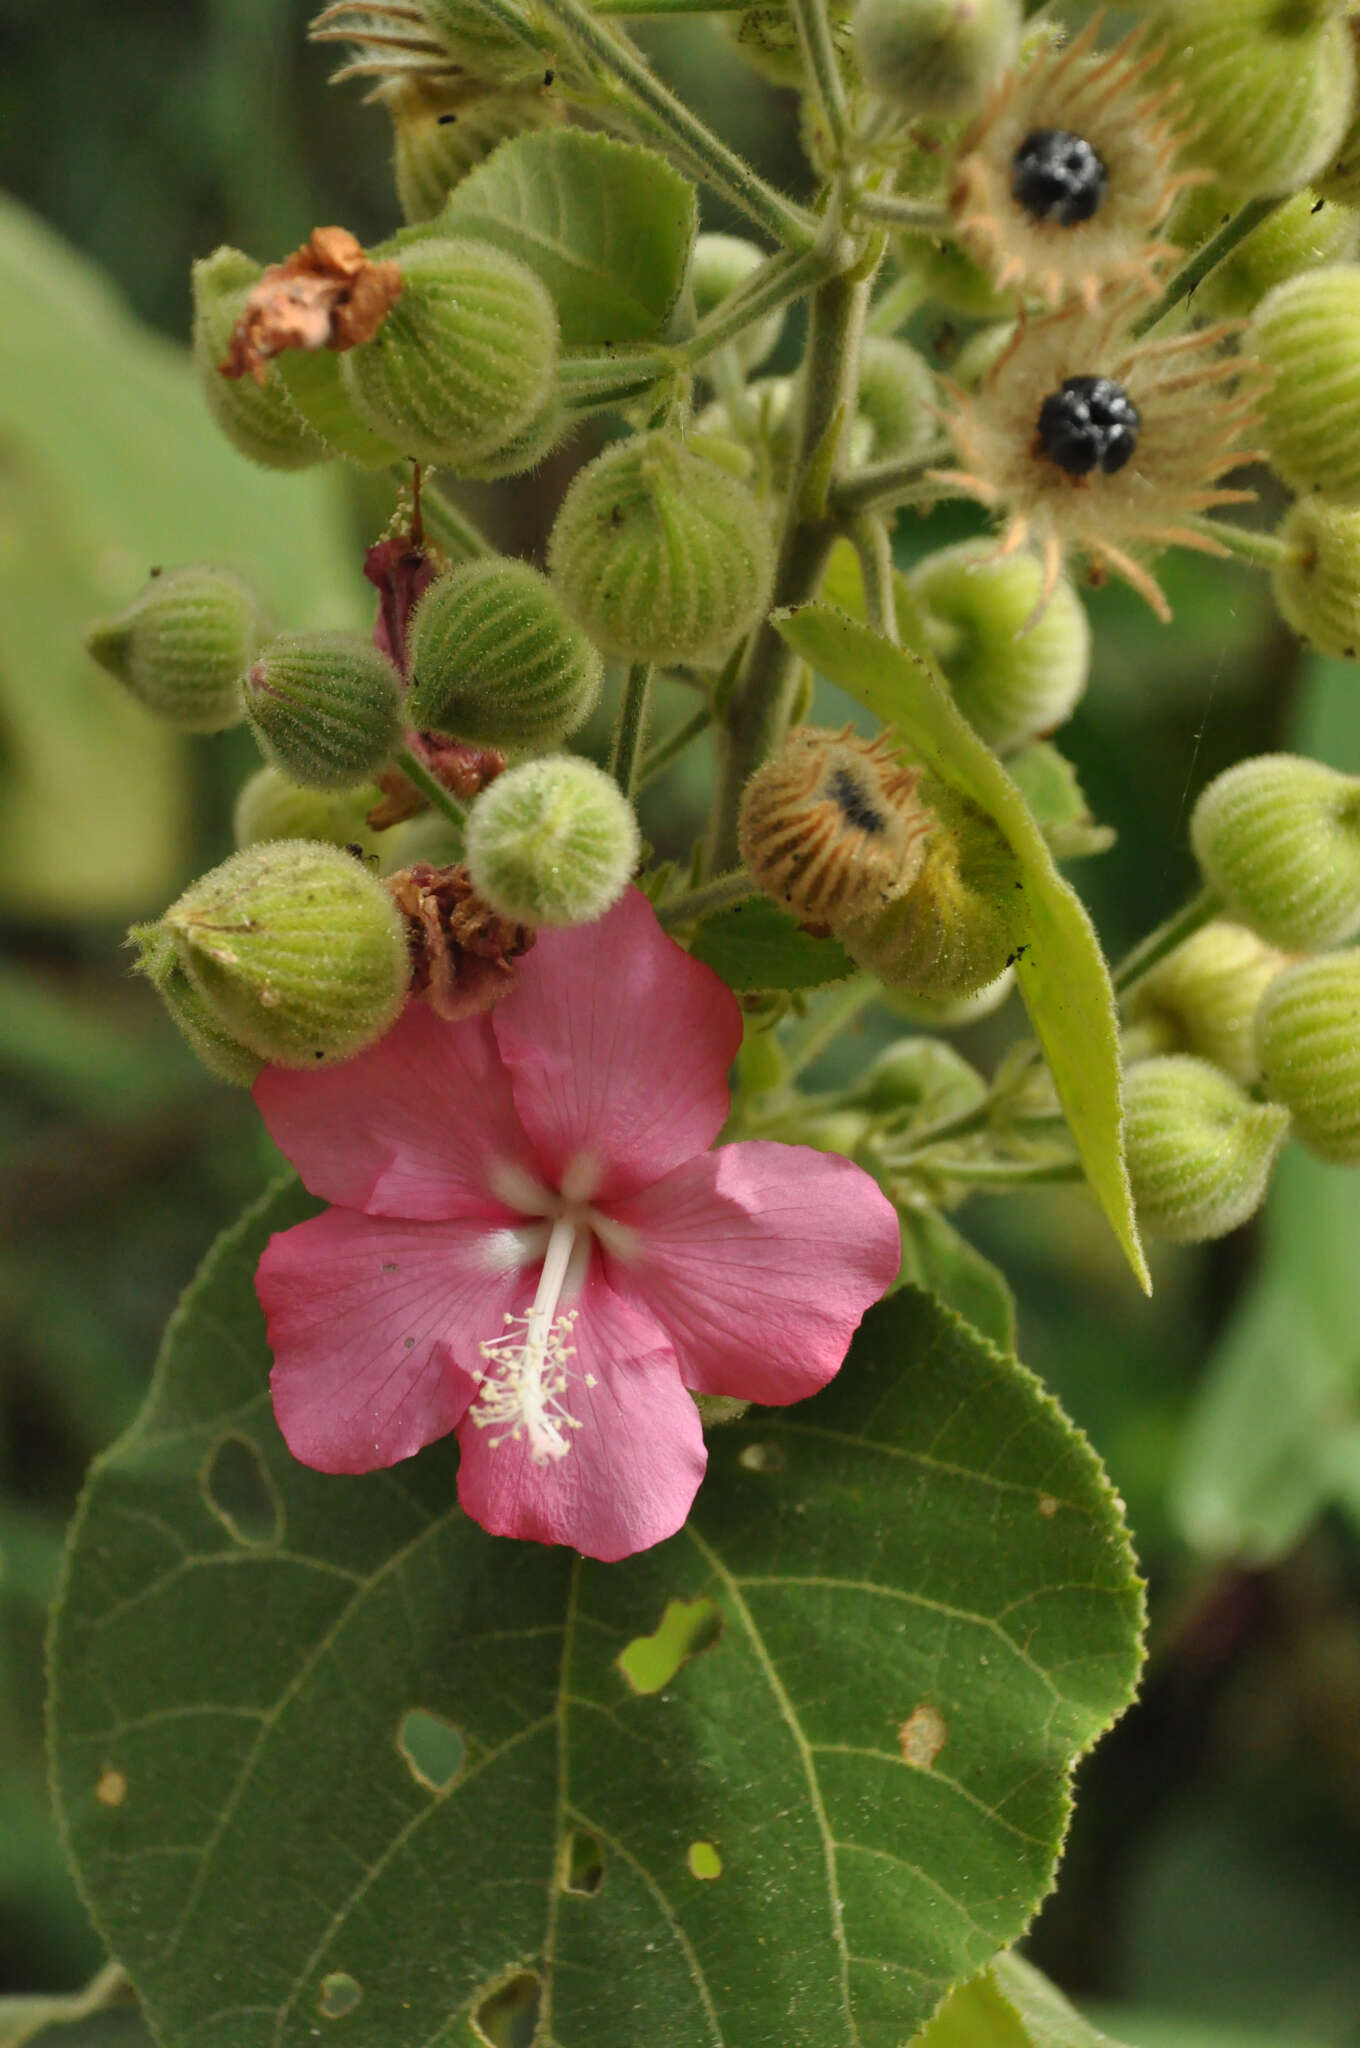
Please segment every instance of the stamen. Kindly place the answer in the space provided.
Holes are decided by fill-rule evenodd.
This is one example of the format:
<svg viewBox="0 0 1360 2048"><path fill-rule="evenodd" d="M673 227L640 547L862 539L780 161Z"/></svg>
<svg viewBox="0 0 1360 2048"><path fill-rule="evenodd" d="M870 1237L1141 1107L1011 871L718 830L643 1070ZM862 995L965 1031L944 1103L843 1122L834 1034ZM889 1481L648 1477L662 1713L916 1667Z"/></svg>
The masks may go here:
<svg viewBox="0 0 1360 2048"><path fill-rule="evenodd" d="M534 1301L527 1315L505 1314L505 1333L478 1345L487 1369L469 1415L476 1426L501 1430L490 1441L493 1449L508 1441L526 1440L533 1463L543 1464L563 1458L571 1448L570 1433L583 1425L564 1405L563 1398L572 1376L569 1362L576 1353L569 1340L579 1312L573 1309L558 1316L557 1307L572 1264L582 1228L570 1218L559 1218L552 1227ZM584 1376L587 1389L597 1384L593 1375Z"/></svg>

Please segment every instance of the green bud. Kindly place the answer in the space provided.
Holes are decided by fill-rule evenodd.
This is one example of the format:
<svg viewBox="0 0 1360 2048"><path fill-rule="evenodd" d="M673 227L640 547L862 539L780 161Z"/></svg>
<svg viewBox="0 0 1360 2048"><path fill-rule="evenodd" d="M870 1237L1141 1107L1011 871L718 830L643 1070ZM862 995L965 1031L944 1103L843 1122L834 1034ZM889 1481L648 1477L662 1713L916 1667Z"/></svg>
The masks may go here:
<svg viewBox="0 0 1360 2048"><path fill-rule="evenodd" d="M1275 375L1263 404L1262 431L1274 469L1297 491L1318 493L1349 506L1360 506L1360 265L1342 264L1306 272L1275 288L1257 309L1246 344Z"/></svg>
<svg viewBox="0 0 1360 2048"><path fill-rule="evenodd" d="M427 237L402 248L399 259L404 289L372 339L345 352L341 373L359 414L409 455L451 469L489 456L539 415L547 401L556 364L558 334L555 310L545 288L524 264L484 243Z"/></svg>
<svg viewBox="0 0 1360 2048"><path fill-rule="evenodd" d="M466 73L429 78L418 74L392 81L378 90L393 124L395 183L405 220L416 223L434 219L455 186L502 142L528 130L562 123L566 112L561 100L549 98L538 78L532 84L508 86Z"/></svg>
<svg viewBox="0 0 1360 2048"><path fill-rule="evenodd" d="M974 539L928 556L911 576L912 589L923 607L927 633L959 706L980 736L992 747L1005 752L1064 723L1083 694L1089 677L1091 637L1086 611L1067 578L1060 577L1046 605L1043 600L1044 569L1037 557L1023 551L1000 557L993 542Z"/></svg>
<svg viewBox="0 0 1360 2048"><path fill-rule="evenodd" d="M1288 1113L1272 1104L1255 1102L1227 1075L1206 1061L1183 1055L1138 1061L1125 1076L1125 1142L1128 1170L1140 1225L1147 1233L1181 1243L1194 1243L1224 1236L1252 1217L1263 1201L1273 1164L1289 1130Z"/></svg>
<svg viewBox="0 0 1360 2048"><path fill-rule="evenodd" d="M365 468L387 468L401 459L401 449L374 430L357 412L341 370L342 355L326 348L316 350L288 349L275 357L270 375L276 377L300 418L325 445L328 451Z"/></svg>
<svg viewBox="0 0 1360 2048"><path fill-rule="evenodd" d="M206 732L220 731L241 722L239 680L258 643L260 621L257 600L247 584L230 570L194 565L154 575L136 599L115 619L91 628L85 642L92 657L119 680L148 711L183 729Z"/></svg>
<svg viewBox="0 0 1360 2048"><path fill-rule="evenodd" d="M1253 1033L1255 1013L1263 992L1286 965L1285 956L1243 925L1217 920L1193 935L1133 987L1126 1005L1127 1019L1162 1051L1187 1052L1215 1064L1246 1087L1259 1077Z"/></svg>
<svg viewBox="0 0 1360 2048"><path fill-rule="evenodd" d="M306 839L341 846L359 846L366 856L375 852L386 836L374 833L366 823L366 812L380 801L380 791L372 785L338 793L300 786L276 767L266 763L240 788L233 813L234 839L238 848L281 839Z"/></svg>
<svg viewBox="0 0 1360 2048"><path fill-rule="evenodd" d="M250 375L228 380L218 367L227 357L232 332L251 288L262 274L262 266L232 247L223 247L192 265L192 283L194 306L192 345L195 366L208 406L221 431L241 453L269 469L294 470L327 460L331 451L308 427L290 400L274 363L261 385Z"/></svg>
<svg viewBox="0 0 1360 2048"><path fill-rule="evenodd" d="M1197 285L1191 306L1200 321L1246 318L1268 293L1301 273L1348 260L1355 254L1360 237L1360 222L1349 208L1320 199L1315 188L1307 187L1289 197ZM1167 226L1171 237L1186 251L1196 249L1237 211L1240 200L1214 185L1192 187L1179 201Z"/></svg>
<svg viewBox="0 0 1360 2048"><path fill-rule="evenodd" d="M485 456L463 460L460 471L461 477L481 481L492 481L524 475L537 469L547 457L565 443L579 425L579 416L567 411L554 393L527 424Z"/></svg>
<svg viewBox="0 0 1360 2048"><path fill-rule="evenodd" d="M749 489L721 467L691 451L676 437L660 429L615 444L578 473L560 509L549 542L549 572L568 610L603 653L629 660L691 661L720 653L755 622L765 604L774 565L769 521Z"/></svg>
<svg viewBox="0 0 1360 2048"><path fill-rule="evenodd" d="M973 112L1020 53L1021 16L1017 0L859 0L854 15L854 52L867 87L910 115L960 115Z"/></svg>
<svg viewBox="0 0 1360 2048"><path fill-rule="evenodd" d="M504 772L483 791L469 812L465 856L473 888L505 919L534 926L565 927L594 922L623 894L639 858L640 838L634 811L610 776L583 758L559 755L528 762Z"/></svg>
<svg viewBox="0 0 1360 2048"><path fill-rule="evenodd" d="M880 1116L910 1112L912 1122L935 1122L969 1111L986 1097L987 1085L980 1074L945 1041L923 1036L901 1038L883 1050L845 1099Z"/></svg>
<svg viewBox="0 0 1360 2048"><path fill-rule="evenodd" d="M857 414L871 429L867 459L911 458L929 448L939 432L934 409L938 398L935 378L924 358L905 343L889 337L869 336L862 342Z"/></svg>
<svg viewBox="0 0 1360 2048"><path fill-rule="evenodd" d="M1308 496L1297 499L1277 532L1289 552L1271 571L1272 594L1281 616L1308 646L1332 658L1355 659L1360 652L1360 507L1340 506L1320 497Z"/></svg>
<svg viewBox="0 0 1360 2048"><path fill-rule="evenodd" d="M368 782L391 756L402 726L400 678L392 664L369 642L342 632L284 635L267 645L243 678L242 695L249 724L265 756L293 780L314 790L346 790Z"/></svg>
<svg viewBox="0 0 1360 2048"><path fill-rule="evenodd" d="M957 1030L978 1022L998 1011L1010 997L1015 985L1014 967L1007 967L996 979L968 995L957 997L931 998L911 995L897 989L885 989L881 999L884 1007L895 1016L926 1030Z"/></svg>
<svg viewBox="0 0 1360 2048"><path fill-rule="evenodd" d="M1303 757L1279 754L1251 758L1225 771L1204 789L1191 816L1191 845L1210 886L1223 898L1233 915L1268 942L1290 952L1316 950L1342 942L1360 931L1360 780Z"/></svg>
<svg viewBox="0 0 1360 2048"><path fill-rule="evenodd" d="M1309 1151L1326 1160L1343 1164L1360 1164L1360 952L1329 953L1291 966L1272 983L1262 1000L1256 1023L1257 1050L1268 1093L1293 1115L1296 1134Z"/></svg>
<svg viewBox="0 0 1360 2048"><path fill-rule="evenodd" d="M377 1040L394 1020L404 1002L410 973L404 927L393 900L360 859L333 846L307 841L276 841L242 850L192 885L166 913L159 927L172 937L181 966L221 1030L272 1064L301 1068L342 1061Z"/></svg>
<svg viewBox="0 0 1360 2048"><path fill-rule="evenodd" d="M1346 24L1331 0L1176 0L1154 0L1148 11L1154 35L1163 45L1160 76L1180 93L1178 109L1190 133L1186 157L1209 168L1223 186L1242 196L1291 193L1323 170L1335 155L1348 124L1355 81L1354 54Z"/></svg>
<svg viewBox="0 0 1360 2048"><path fill-rule="evenodd" d="M181 965L172 936L160 927L150 925L132 928L129 938L141 950L136 969L147 977L160 995L174 1023L202 1063L219 1079L233 1086L250 1087L263 1067L262 1059L225 1032Z"/></svg>
<svg viewBox="0 0 1360 2048"><path fill-rule="evenodd" d="M785 0L759 0L737 13L724 13L720 18L739 55L763 75L778 85L800 88L807 84L806 69L796 26ZM848 19L851 0L829 0L828 13L833 43L844 62L850 39Z"/></svg>
<svg viewBox="0 0 1360 2048"><path fill-rule="evenodd" d="M440 577L421 598L410 627L411 684L407 707L408 722L420 729L435 727L477 744L534 749L555 745L584 722L598 700L604 667L598 651L572 622L548 580L526 563L501 557L469 562Z"/></svg>
<svg viewBox="0 0 1360 2048"><path fill-rule="evenodd" d="M1314 182L1317 191L1329 200L1350 210L1360 206L1360 114L1355 114L1329 166Z"/></svg>
<svg viewBox="0 0 1360 2048"><path fill-rule="evenodd" d="M720 233L699 234L694 245L691 269L691 282L697 319L702 320L740 290L766 257L757 245L736 236ZM785 319L785 309L777 308L740 334L729 346L743 371L749 371L769 357L780 339Z"/></svg>

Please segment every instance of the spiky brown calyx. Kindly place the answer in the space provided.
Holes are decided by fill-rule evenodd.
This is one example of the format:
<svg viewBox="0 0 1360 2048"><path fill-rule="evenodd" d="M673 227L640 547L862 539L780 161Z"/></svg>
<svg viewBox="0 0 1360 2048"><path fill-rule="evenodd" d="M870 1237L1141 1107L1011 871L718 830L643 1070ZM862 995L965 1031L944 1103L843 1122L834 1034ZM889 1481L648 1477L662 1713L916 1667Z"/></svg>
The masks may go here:
<svg viewBox="0 0 1360 2048"><path fill-rule="evenodd" d="M464 866L436 867L417 861L387 878L386 886L404 919L411 962L411 993L422 996L441 1018L451 1022L489 1009L514 986L517 961L534 945L536 934L532 927L503 918L477 893Z"/></svg>

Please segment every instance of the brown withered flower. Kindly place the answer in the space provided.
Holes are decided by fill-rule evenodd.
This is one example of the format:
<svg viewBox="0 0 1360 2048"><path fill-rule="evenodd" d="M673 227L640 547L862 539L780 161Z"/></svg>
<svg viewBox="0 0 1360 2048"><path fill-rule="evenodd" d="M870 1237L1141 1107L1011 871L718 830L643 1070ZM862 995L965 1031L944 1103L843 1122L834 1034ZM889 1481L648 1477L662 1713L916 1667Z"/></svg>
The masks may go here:
<svg viewBox="0 0 1360 2048"><path fill-rule="evenodd" d="M1128 582L1164 621L1171 613L1157 582L1139 556L1174 544L1221 556L1226 550L1192 521L1211 507L1252 499L1253 491L1220 487L1222 474L1257 457L1239 439L1265 389L1266 373L1255 359L1221 353L1221 345L1241 324L1227 322L1196 333L1139 342L1128 329L1142 294L1137 290L1090 311L1077 299L1056 314L1021 320L1008 346L972 394L946 383L950 402L943 418L959 456L959 468L934 472L936 479L995 508L1005 517L1001 554L1032 544L1043 560L1045 603L1070 552L1085 555L1097 576L1109 570Z"/></svg>
<svg viewBox="0 0 1360 2048"><path fill-rule="evenodd" d="M437 731L407 732L405 743L421 760L441 786L464 803L471 800L504 770L507 758L499 749L470 745ZM371 829L381 831L423 813L430 801L396 766L382 770L374 779L384 798L365 815Z"/></svg>
<svg viewBox="0 0 1360 2048"><path fill-rule="evenodd" d="M405 920L412 967L411 993L422 996L442 1019L453 1022L489 1009L514 987L517 961L535 944L534 928L503 919L474 891L466 868L460 865L438 868L419 861L387 878L386 884Z"/></svg>
<svg viewBox="0 0 1360 2048"><path fill-rule="evenodd" d="M1153 239L1180 191L1209 174L1174 166L1185 135L1174 119L1175 88L1145 89L1144 78L1160 54L1136 31L1113 49L1096 52L1099 16L1065 46L1048 45L1005 79L961 143L948 195L959 242L999 289L1042 300L1053 310L1075 296L1091 309L1105 290L1135 284L1155 293L1159 271L1177 252L1171 243Z"/></svg>
<svg viewBox="0 0 1360 2048"><path fill-rule="evenodd" d="M352 232L336 226L315 228L308 240L285 261L267 268L251 289L231 335L227 356L218 369L229 379L249 374L263 385L271 359L288 349L343 351L374 337L404 285L399 264L390 260L372 262Z"/></svg>

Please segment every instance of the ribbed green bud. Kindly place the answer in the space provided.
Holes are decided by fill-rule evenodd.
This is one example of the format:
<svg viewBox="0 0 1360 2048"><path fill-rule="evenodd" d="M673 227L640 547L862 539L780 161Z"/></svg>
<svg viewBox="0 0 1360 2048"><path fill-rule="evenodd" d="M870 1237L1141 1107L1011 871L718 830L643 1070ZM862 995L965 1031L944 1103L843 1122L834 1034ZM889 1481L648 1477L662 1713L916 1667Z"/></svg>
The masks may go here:
<svg viewBox="0 0 1360 2048"><path fill-rule="evenodd" d="M566 927L589 923L603 915L624 892L639 858L640 838L634 811L611 777L581 757L557 755L525 763L503 773L480 794L468 817L465 858L473 887L504 919L535 926Z"/></svg>
<svg viewBox="0 0 1360 2048"><path fill-rule="evenodd" d="M1313 492L1352 506L1360 505L1360 265L1344 264L1309 271L1275 288L1258 308L1245 344L1275 375L1263 402L1262 429L1273 468L1298 492Z"/></svg>
<svg viewBox="0 0 1360 2048"><path fill-rule="evenodd" d="M998 750L1007 751L1035 735L1052 731L1068 718L1086 688L1090 666L1090 628L1085 608L1065 576L1060 578L1045 606L1043 599L1044 570L1036 556L1020 552L1000 558L993 542L975 539L928 556L912 575L912 588L924 608L928 635L961 710L981 737Z"/></svg>
<svg viewBox="0 0 1360 2048"><path fill-rule="evenodd" d="M1314 180L1317 191L1330 201L1352 210L1360 206L1360 114L1355 114L1331 162L1325 171Z"/></svg>
<svg viewBox="0 0 1360 2048"><path fill-rule="evenodd" d="M134 927L129 939L141 949L137 967L156 988L179 1031L204 1065L218 1078L233 1086L250 1087L264 1064L260 1057L226 1033L184 970L170 934L159 926Z"/></svg>
<svg viewBox="0 0 1360 2048"><path fill-rule="evenodd" d="M1283 754L1256 757L1234 765L1208 785L1195 806L1189 829L1193 848L1208 883L1224 900L1232 913L1268 942L1290 952L1318 950L1342 942L1360 931L1360 780L1305 758Z"/></svg>
<svg viewBox="0 0 1360 2048"><path fill-rule="evenodd" d="M702 320L742 289L753 271L767 258L758 246L742 238L722 233L699 234L694 245L691 269L691 282L697 319ZM744 331L729 346L743 370L750 371L771 355L782 333L785 317L784 309L778 308Z"/></svg>
<svg viewBox="0 0 1360 2048"><path fill-rule="evenodd" d="M404 926L392 898L361 860L333 846L307 841L277 841L241 850L190 887L162 918L161 929L171 934L182 968L223 1032L273 1064L304 1068L345 1060L375 1041L395 1019L406 996L409 968Z"/></svg>
<svg viewBox="0 0 1360 2048"><path fill-rule="evenodd" d="M567 608L602 652L629 660L684 661L718 653L755 622L765 604L774 562L768 519L750 490L719 465L691 451L676 436L659 429L613 445L577 474L560 510L549 541L549 572Z"/></svg>
<svg viewBox="0 0 1360 2048"><path fill-rule="evenodd" d="M196 564L154 575L139 596L115 619L92 627L85 641L92 658L121 681L148 711L183 729L206 732L220 731L240 722L242 714L238 684L259 640L259 604L247 584L229 570Z"/></svg>
<svg viewBox="0 0 1360 2048"><path fill-rule="evenodd" d="M411 457L451 468L489 456L539 415L548 399L557 357L558 331L555 311L545 288L524 264L484 243L428 237L407 245L399 255L404 289L374 337L342 356L342 374L359 414Z"/></svg>
<svg viewBox="0 0 1360 2048"><path fill-rule="evenodd" d="M1017 0L858 0L853 25L855 55L866 86L910 115L960 115L973 111L1016 59L1020 48L1021 16Z"/></svg>
<svg viewBox="0 0 1360 2048"><path fill-rule="evenodd" d="M1271 571L1272 596L1283 619L1313 650L1332 658L1355 659L1360 652L1360 507L1341 506L1320 497L1308 496L1297 499L1276 533L1289 552Z"/></svg>
<svg viewBox="0 0 1360 2048"><path fill-rule="evenodd" d="M238 793L233 814L233 834L238 848L281 839L306 839L341 846L359 846L366 855L374 853L387 836L374 833L366 823L366 813L380 801L380 790L370 785L339 793L301 786L268 763L251 776Z"/></svg>
<svg viewBox="0 0 1360 2048"><path fill-rule="evenodd" d="M1293 1115L1296 1134L1307 1149L1323 1159L1344 1164L1360 1164L1360 951L1325 954L1290 967L1272 983L1262 1001L1256 1021L1257 1048L1264 1081L1270 1095Z"/></svg>
<svg viewBox="0 0 1360 2048"><path fill-rule="evenodd" d="M1360 221L1350 208L1321 199L1314 187L1306 187L1288 198L1203 279L1195 291L1191 307L1201 321L1246 318L1269 292L1302 273L1351 259L1360 243ZM1213 185L1192 187L1178 202L1167 228L1172 238L1187 251L1197 248L1237 211L1240 200Z"/></svg>
<svg viewBox="0 0 1360 2048"><path fill-rule="evenodd" d="M196 371L211 413L225 436L244 455L266 467L292 471L327 460L331 451L307 426L291 402L274 364L261 386L250 375L228 380L218 370L228 353L232 332L251 288L262 274L262 266L236 249L224 246L192 266L193 314L192 349Z"/></svg>
<svg viewBox="0 0 1360 2048"><path fill-rule="evenodd" d="M387 84L378 93L393 123L394 171L398 197L406 221L416 223L434 219L455 186L502 142L528 130L562 123L565 111L563 101L548 97L539 79L528 85L508 86L476 76L430 78L416 75Z"/></svg>
<svg viewBox="0 0 1360 2048"><path fill-rule="evenodd" d="M1274 1162L1289 1130L1289 1114L1273 1104L1254 1102L1229 1076L1202 1059L1180 1055L1137 1062L1126 1074L1124 1094L1126 1159L1140 1227L1149 1234L1185 1244L1223 1237L1253 1216L1263 1201Z"/></svg>
<svg viewBox="0 0 1360 2048"><path fill-rule="evenodd" d="M834 932L856 962L878 976L888 988L931 998L960 998L981 990L1001 975L1013 955L1020 872L1011 849L992 819L929 776L920 783L919 799L941 819L929 837L920 870L908 889L878 915L835 923Z"/></svg>
<svg viewBox="0 0 1360 2048"><path fill-rule="evenodd" d="M913 1120L937 1121L969 1111L985 1098L988 1086L981 1075L946 1042L922 1035L903 1038L883 1049L845 1100L880 1116L914 1111Z"/></svg>
<svg viewBox="0 0 1360 2048"><path fill-rule="evenodd" d="M1246 1086L1259 1078L1253 1031L1255 1014L1262 994L1286 964L1285 956L1243 925L1217 920L1193 935L1141 980L1130 993L1125 1010L1129 1021L1157 1051L1190 1053L1215 1065Z"/></svg>
<svg viewBox="0 0 1360 2048"><path fill-rule="evenodd" d="M369 781L390 757L402 729L401 690L396 668L369 642L343 632L284 635L267 645L243 677L242 694L247 719L264 755L294 781L318 790L347 790Z"/></svg>
<svg viewBox="0 0 1360 2048"><path fill-rule="evenodd" d="M537 469L550 454L563 445L579 424L580 416L565 409L554 392L527 424L485 456L464 459L459 472L463 478L482 481L492 481L525 475Z"/></svg>
<svg viewBox="0 0 1360 2048"><path fill-rule="evenodd" d="M604 667L599 653L568 616L548 580L525 562L486 558L459 566L434 582L419 603L410 628L411 683L407 703L407 721L418 728L438 728L477 744L534 749L555 745L584 722L598 701Z"/></svg>
<svg viewBox="0 0 1360 2048"><path fill-rule="evenodd" d="M1349 122L1355 79L1354 50L1334 0L1156 0L1147 10L1154 36L1164 47L1159 75L1179 89L1178 113L1190 133L1186 157L1211 169L1221 184L1242 196L1293 192L1320 173L1336 153Z"/></svg>
<svg viewBox="0 0 1360 2048"><path fill-rule="evenodd" d="M868 336L861 346L858 415L872 430L868 453L870 460L907 459L928 449L939 432L935 412L938 396L935 378L924 358L908 345L890 337Z"/></svg>

